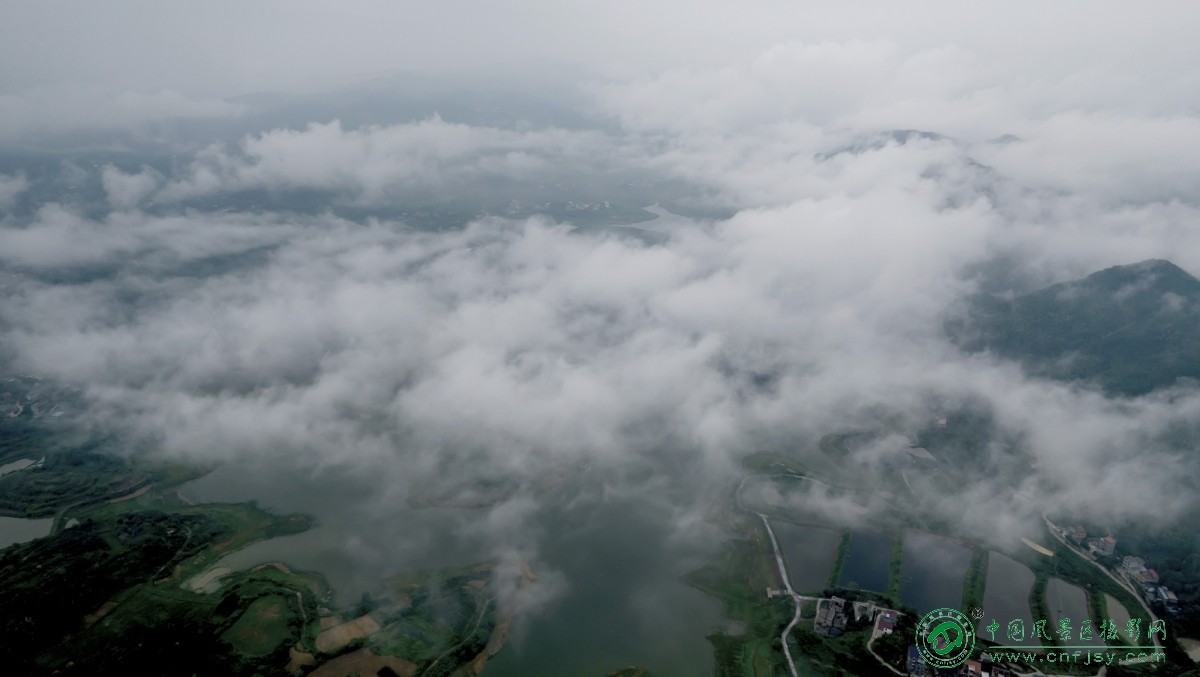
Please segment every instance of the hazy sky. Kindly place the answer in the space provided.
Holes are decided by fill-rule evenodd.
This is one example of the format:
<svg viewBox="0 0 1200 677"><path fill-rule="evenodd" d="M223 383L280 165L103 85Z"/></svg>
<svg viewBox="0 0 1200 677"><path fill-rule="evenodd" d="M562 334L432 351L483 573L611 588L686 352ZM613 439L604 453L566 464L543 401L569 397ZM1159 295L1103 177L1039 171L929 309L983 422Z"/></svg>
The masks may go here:
<svg viewBox="0 0 1200 677"><path fill-rule="evenodd" d="M669 69L699 70L746 67L772 46L790 43L851 45L847 60L861 64L886 45L897 59L930 52L919 68L927 86L1028 88L1038 101L1013 102L1050 110L1070 106L1170 113L1195 111L1198 93L1193 31L1200 14L1194 2L1166 2L1138 5L1116 2L1010 3L986 5L953 2L883 3L724 2L667 0L651 3L620 0L601 2L350 2L334 4L308 1L216 2L181 5L155 2L13 1L0 6L0 93L10 96L45 88L88 86L107 92L172 90L199 97L224 97L260 91L318 87L395 70L484 77L513 77L536 83L551 75L628 79L653 76Z"/></svg>
<svg viewBox="0 0 1200 677"><path fill-rule="evenodd" d="M899 435L918 429L942 402L986 402L1004 430L1027 441L1061 507L1139 516L1175 511L1192 498L1193 467L1161 437L1200 409L1194 389L1117 403L1088 388L1029 379L1012 364L958 351L941 331L946 316L982 282L972 271L1002 264L1008 280L1025 289L1148 258L1166 258L1200 274L1200 50L1197 3L841 3L837 9L797 3L688 2L198 3L7 2L0 6L0 147L21 150L0 154L0 263L6 299L0 310L0 356L15 367L79 383L103 418L171 453L200 457L284 456L300 464L374 467L415 483L445 481L447 464L521 476L550 464L591 464L603 473L669 449L682 451L696 474L721 478L748 451L877 422L880 410L895 412ZM633 193L693 209L694 219L659 211L642 239L572 232L572 220L540 217L533 195L565 185L592 201L619 200ZM405 220L436 196L475 214L483 195L519 196L533 208L422 231ZM486 89L525 112L491 123L446 111ZM1008 489L986 492L967 512L982 523L1014 506ZM521 116L552 104L570 107L572 124L533 122ZM428 74L422 102L397 73Z"/></svg>

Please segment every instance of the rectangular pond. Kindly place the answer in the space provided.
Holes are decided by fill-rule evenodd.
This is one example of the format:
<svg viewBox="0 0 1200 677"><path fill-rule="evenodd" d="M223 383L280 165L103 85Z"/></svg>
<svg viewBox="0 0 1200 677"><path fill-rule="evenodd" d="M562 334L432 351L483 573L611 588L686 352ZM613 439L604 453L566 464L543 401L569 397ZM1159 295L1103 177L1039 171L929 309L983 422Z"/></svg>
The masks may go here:
<svg viewBox="0 0 1200 677"><path fill-rule="evenodd" d="M1036 646L1041 644L1033 635L1033 620L1028 598L1035 579L1034 573L1026 566L1000 553L990 552L988 559L988 567L983 609L984 613L977 630L981 637L990 639L991 635L984 629L992 620L996 620L1000 627L995 636L997 641L1006 644ZM1021 642L1006 639L1006 628L1010 621L1022 620L1025 631L1025 640Z"/></svg>
<svg viewBox="0 0 1200 677"><path fill-rule="evenodd" d="M853 531L850 541L848 551L838 583L840 587L854 588L886 593L893 537L887 532L863 529Z"/></svg>
<svg viewBox="0 0 1200 677"><path fill-rule="evenodd" d="M1106 606L1108 617L1112 620L1119 631L1123 631L1131 617L1129 612L1117 599L1106 593L1105 594Z"/></svg>
<svg viewBox="0 0 1200 677"><path fill-rule="evenodd" d="M954 540L923 533L909 532L905 536L901 569L900 590L902 601L923 612L940 608L958 609L961 605L963 581L972 555L971 549Z"/></svg>
<svg viewBox="0 0 1200 677"><path fill-rule="evenodd" d="M840 532L834 530L773 520L771 523L785 561L792 587L800 594L820 592L827 584L833 566L837 548L840 541Z"/></svg>
<svg viewBox="0 0 1200 677"><path fill-rule="evenodd" d="M1091 640L1080 639L1079 632L1083 620L1090 618L1087 595L1084 589L1057 578L1052 578L1047 583L1045 596L1047 608L1051 617L1048 632L1059 639L1062 645L1104 646L1105 642L1097 638L1099 627L1093 627ZM1070 640L1066 639L1057 634L1059 623L1064 619L1068 619L1070 628Z"/></svg>

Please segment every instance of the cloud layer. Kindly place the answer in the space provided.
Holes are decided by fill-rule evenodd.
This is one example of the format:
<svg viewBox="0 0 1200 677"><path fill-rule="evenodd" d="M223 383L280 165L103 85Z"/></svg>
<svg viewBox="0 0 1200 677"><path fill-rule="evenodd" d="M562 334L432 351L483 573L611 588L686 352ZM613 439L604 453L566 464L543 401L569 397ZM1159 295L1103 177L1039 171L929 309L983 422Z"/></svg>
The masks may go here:
<svg viewBox="0 0 1200 677"><path fill-rule="evenodd" d="M804 450L827 432L884 428L889 440L905 440L940 411L966 402L989 412L999 433L986 452L1002 460L1013 444L1037 464L1016 486L984 483L949 499L971 526L1006 528L1043 509L1117 519L1177 515L1192 502L1196 467L1173 436L1199 413L1200 395L1188 388L1117 402L1085 386L1033 380L1012 364L960 351L946 339L942 325L974 291L1020 292L1120 263L1162 257L1200 274L1197 106L1192 39L1173 42L1195 5L1093 13L1080 25L1069 11L1040 9L979 26L954 5L934 5L941 20L891 8L867 19L836 12L805 22L807 10L690 10L656 42L629 2L577 10L546 9L531 26L568 12L561 29L505 56L582 60L541 83L529 68L505 80L506 97L519 101L571 81L560 101L583 99L570 124L483 124L429 110L414 118L371 98L378 119L360 127L304 108L335 109L354 86L341 82L376 57L381 71L420 63L422 38L397 51L371 52L373 27L340 58L320 49L287 63L238 26L228 41L245 72L229 73L231 56L200 48L194 64L154 37L183 82L168 84L158 64L129 67L129 81L81 88L61 81L80 59L60 54L0 93L0 138L34 140L3 155L0 178L0 356L10 367L83 386L92 425L121 433L130 444L181 458L266 461L368 474L397 500L475 490L482 477L513 488L483 519L502 555L538 547L529 523L544 489L570 473L594 477L599 496L668 495L658 505L683 534L701 533L700 514L743 457L756 450ZM336 97L309 90L283 104L270 96L230 98L310 69L345 86ZM464 45L434 71L471 70L478 85L492 40ZM641 223L603 215L633 194L657 217ZM316 35L326 11L312 8L288 16L300 36ZM872 446L852 458L876 473L886 449ZM764 32L726 30L710 51L703 28L759 25ZM604 37L641 36L626 53ZM411 16L414 26L446 18L432 10ZM100 60L129 65L132 55L116 49ZM183 120L220 121L213 128L173 126ZM460 38L484 32L473 18ZM179 45L204 42L189 32Z"/></svg>

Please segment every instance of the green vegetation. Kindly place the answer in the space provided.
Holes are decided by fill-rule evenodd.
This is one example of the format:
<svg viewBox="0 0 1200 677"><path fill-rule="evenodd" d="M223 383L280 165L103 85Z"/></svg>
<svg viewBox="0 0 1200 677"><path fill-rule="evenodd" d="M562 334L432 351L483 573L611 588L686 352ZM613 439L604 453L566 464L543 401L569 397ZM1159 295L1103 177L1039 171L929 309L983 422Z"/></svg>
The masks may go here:
<svg viewBox="0 0 1200 677"><path fill-rule="evenodd" d="M1035 571L1035 579L1028 597L1031 614L1035 625L1040 621L1046 621L1045 635L1037 637L1043 646L1052 647L1056 646L1060 643L1054 631L1053 620L1046 599L1046 590L1048 582L1048 576L1044 570ZM1036 631L1033 627L1027 630L1032 635Z"/></svg>
<svg viewBox="0 0 1200 677"><path fill-rule="evenodd" d="M1117 546L1117 556L1130 555L1145 558L1148 567L1154 568L1159 575L1160 581L1179 597L1179 617L1171 619L1171 625L1178 627L1177 634L1186 634L1193 637L1200 636L1200 508L1180 517L1175 523L1164 527L1152 528L1136 525L1123 525L1116 531L1120 536Z"/></svg>
<svg viewBox="0 0 1200 677"><path fill-rule="evenodd" d="M986 590L988 555L987 549L977 548L973 552L967 571L964 577L962 598L963 602L961 611L967 612L975 608L983 608L983 602Z"/></svg>
<svg viewBox="0 0 1200 677"><path fill-rule="evenodd" d="M255 600L241 615L235 624L228 630L222 634L222 639L230 643L240 653L252 656L262 656L270 653L289 639L289 628L287 622L287 599L277 595L272 595Z"/></svg>
<svg viewBox="0 0 1200 677"><path fill-rule="evenodd" d="M205 517L150 512L122 515L110 521L86 520L56 536L40 539L0 551L0 578L6 603L0 609L0 653L29 671L40 657L55 657L49 650L63 637L80 629L86 615L94 613L123 589L152 582L170 571L173 566L194 555L225 532L219 522Z"/></svg>
<svg viewBox="0 0 1200 677"><path fill-rule="evenodd" d="M626 667L611 673L610 677L653 677L652 673L644 669L636 667Z"/></svg>
<svg viewBox="0 0 1200 677"><path fill-rule="evenodd" d="M809 624L800 624L794 629L792 635L797 643L793 653L802 652L812 667L825 675L838 675L850 677L878 674L883 670L877 659L864 649L871 633L870 625L854 627L854 621L851 621L845 633L838 637L833 637L817 634Z"/></svg>
<svg viewBox="0 0 1200 677"><path fill-rule="evenodd" d="M1081 557L1051 535L1047 529L1041 540L1055 553L1055 557L1046 557L1027 549L1013 554L1015 558L1027 564L1035 574L1035 583L1030 595L1031 610L1035 619L1050 617L1046 608L1044 592L1046 581L1053 576L1083 587L1089 596L1089 607L1094 627L1098 628L1103 619L1099 614L1102 606L1094 599L1106 593L1112 596L1128 610L1132 618L1140 619L1142 632L1149 626L1149 620L1137 599L1093 563ZM1167 656L1167 667L1174 671L1166 674L1176 674L1183 668L1191 669L1194 665L1169 631L1164 651ZM1056 643L1057 639L1051 631L1052 641L1042 640L1046 645ZM1122 633L1119 638L1121 643L1127 644L1127 637Z"/></svg>
<svg viewBox="0 0 1200 677"><path fill-rule="evenodd" d="M726 618L744 623L745 633L735 636L717 632L708 637L716 658L715 674L721 677L772 677L787 670L778 637L795 611L791 599L784 597L766 600L766 588L779 586L768 536L759 522L746 520L746 532L752 537L733 540L726 544L719 556L705 566L686 575L684 581L715 596L724 603Z"/></svg>
<svg viewBox="0 0 1200 677"><path fill-rule="evenodd" d="M883 634L875 640L872 646L873 651L886 663L906 672L907 654L907 649L916 636L916 626L919 616L915 609L903 609L891 634Z"/></svg>
<svg viewBox="0 0 1200 677"><path fill-rule="evenodd" d="M810 473L806 466L795 459L779 454L767 452L756 452L742 459L742 464L745 469L753 474L773 474L778 473L789 474L806 475Z"/></svg>
<svg viewBox="0 0 1200 677"><path fill-rule="evenodd" d="M826 586L828 588L834 588L841 576L849 550L852 531L844 528L841 532L841 538L837 548L833 567L832 568Z"/></svg>
<svg viewBox="0 0 1200 677"><path fill-rule="evenodd" d="M1033 373L1064 380L1092 380L1112 394L1139 395L1175 383L1178 378L1200 378L1200 334L1194 330L1200 321L1200 281L1168 261L1154 260L1106 269L1079 280L1059 284L1012 299L990 296L977 298L968 317L947 328L966 349L985 350L1019 361Z"/></svg>
<svg viewBox="0 0 1200 677"><path fill-rule="evenodd" d="M423 676L454 675L485 650L499 621L491 565L478 565L451 571L418 573L393 582L380 598L367 595L343 616L347 621L369 613L381 626L379 632L347 630L346 642L326 642L328 653L317 651L321 611L329 602L329 587L319 574L292 571L280 564L225 574L219 588L209 594L196 593L184 582L213 568L223 557L256 540L303 531L313 523L306 515L273 515L253 503L192 505L183 501L172 487L202 475L204 469L124 458L104 452L98 442L69 439L63 431L31 420L28 406L20 417L0 419L0 458L5 462L22 458L43 459L44 463L0 478L0 514L56 517L52 535L0 551L0 655L5 656L4 674L106 675L120 674L256 676L282 673L293 648L326 661L366 646L379 656L398 655L417 663ZM46 389L33 380L20 388L41 388L29 402L46 403ZM371 667L372 674L396 670Z"/></svg>
<svg viewBox="0 0 1200 677"><path fill-rule="evenodd" d="M0 514L27 517L46 517L65 507L93 503L132 492L150 482L151 478L148 474L131 469L128 465L111 456L87 450L69 450L46 455L45 466L6 475L0 478Z"/></svg>
<svg viewBox="0 0 1200 677"><path fill-rule="evenodd" d="M4 402L0 402L0 464L24 458L37 459L43 457L51 447L52 431L44 427L23 419L9 419L4 410Z"/></svg>
<svg viewBox="0 0 1200 677"><path fill-rule="evenodd" d="M900 599L900 581L904 547L904 538L905 534L903 530L899 530L894 535L892 541L892 550L890 556L888 581L886 595L898 604Z"/></svg>
<svg viewBox="0 0 1200 677"><path fill-rule="evenodd" d="M496 601L495 568L490 564L478 564L473 566L434 572L416 572L388 581L383 598L364 598L355 613L370 610L383 628L366 643L378 654L400 656L416 664L422 676L452 675L485 651L500 619Z"/></svg>

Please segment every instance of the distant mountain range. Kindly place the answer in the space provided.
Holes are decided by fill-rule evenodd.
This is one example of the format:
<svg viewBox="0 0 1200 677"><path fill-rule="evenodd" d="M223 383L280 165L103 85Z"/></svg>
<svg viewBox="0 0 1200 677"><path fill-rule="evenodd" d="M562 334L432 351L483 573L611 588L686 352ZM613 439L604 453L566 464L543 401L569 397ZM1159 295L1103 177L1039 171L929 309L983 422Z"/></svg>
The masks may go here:
<svg viewBox="0 0 1200 677"><path fill-rule="evenodd" d="M988 351L1020 362L1030 373L1060 380L1083 380L1097 383L1109 394L1135 396L1175 384L1180 378L1200 379L1200 280L1167 260L1151 260L1105 269L1078 280L1061 283L1012 299L988 294L973 299L965 316L950 323L947 328L959 345L970 351Z"/></svg>

